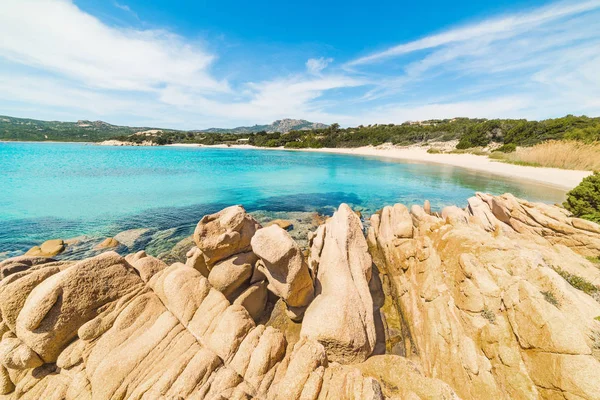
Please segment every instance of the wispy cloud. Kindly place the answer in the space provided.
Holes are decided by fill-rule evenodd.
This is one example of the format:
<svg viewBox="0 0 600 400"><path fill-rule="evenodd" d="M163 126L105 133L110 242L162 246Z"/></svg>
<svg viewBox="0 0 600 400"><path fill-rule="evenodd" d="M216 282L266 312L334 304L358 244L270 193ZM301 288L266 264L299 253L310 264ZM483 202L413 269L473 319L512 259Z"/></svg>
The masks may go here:
<svg viewBox="0 0 600 400"><path fill-rule="evenodd" d="M592 0L576 4L558 4L535 10L528 13L511 15L501 18L487 20L483 22L451 30L410 42L398 45L380 52L374 53L351 61L347 64L352 66L371 63L386 59L421 50L436 48L448 44L475 40L479 41L486 40L493 40L517 35L525 31L530 31L539 26L558 19L600 8L600 1Z"/></svg>
<svg viewBox="0 0 600 400"><path fill-rule="evenodd" d="M126 4L122 4L115 1L113 4L119 9L124 11L139 21L141 19L140 18L135 11L134 11Z"/></svg>
<svg viewBox="0 0 600 400"><path fill-rule="evenodd" d="M322 57L320 58L313 58L309 59L306 63L307 72L313 75L317 75L321 73L321 71L325 69L333 60L332 58L326 58Z"/></svg>

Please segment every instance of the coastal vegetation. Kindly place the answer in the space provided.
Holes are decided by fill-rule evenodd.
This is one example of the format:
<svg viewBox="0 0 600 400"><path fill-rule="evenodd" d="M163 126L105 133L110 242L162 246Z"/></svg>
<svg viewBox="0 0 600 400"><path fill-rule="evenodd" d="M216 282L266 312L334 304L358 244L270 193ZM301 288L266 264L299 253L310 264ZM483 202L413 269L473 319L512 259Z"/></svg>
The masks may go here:
<svg viewBox="0 0 600 400"><path fill-rule="evenodd" d="M502 161L519 165L560 168L563 169L586 170L600 170L600 142L592 142L588 143L574 140L551 140L528 147L521 147L512 152L504 153L499 150L490 154L491 158Z"/></svg>
<svg viewBox="0 0 600 400"><path fill-rule="evenodd" d="M589 220L600 224L600 172L596 171L591 175L583 179L579 185L567 193L567 199L563 204L566 209L572 212L575 216Z"/></svg>

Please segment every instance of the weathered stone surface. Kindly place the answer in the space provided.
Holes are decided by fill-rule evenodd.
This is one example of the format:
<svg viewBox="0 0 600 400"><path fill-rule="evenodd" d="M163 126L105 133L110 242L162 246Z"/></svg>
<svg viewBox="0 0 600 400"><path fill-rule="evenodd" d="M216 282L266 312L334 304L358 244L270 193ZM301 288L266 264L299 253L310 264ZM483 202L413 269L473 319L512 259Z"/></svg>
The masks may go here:
<svg viewBox="0 0 600 400"><path fill-rule="evenodd" d="M53 239L45 242L40 246L35 246L33 247L25 253L25 256L40 257L52 257L57 255L64 251L65 247L64 241L60 239Z"/></svg>
<svg viewBox="0 0 600 400"><path fill-rule="evenodd" d="M253 284L238 296L233 303L244 307L248 312L254 321L258 321L265 310L267 299L267 281L262 281Z"/></svg>
<svg viewBox="0 0 600 400"><path fill-rule="evenodd" d="M253 252L262 260L258 268L267 278L270 290L285 301L291 307L304 307L313 299L314 293L313 283L300 248L285 230L276 225L272 225L258 230L252 239L251 243Z"/></svg>
<svg viewBox="0 0 600 400"><path fill-rule="evenodd" d="M292 230L294 226L293 222L289 220L280 219L276 219L267 223L265 226L266 227L273 225L276 225L283 229L287 231Z"/></svg>
<svg viewBox="0 0 600 400"><path fill-rule="evenodd" d="M585 228L557 207L526 202L509 195L493 196L477 193L465 211L455 207L445 207L440 218L424 215L419 206L411 208L413 238L391 236L389 226L406 227L409 219L405 214L397 223L383 213L372 217L368 237L374 258L392 286L396 305L407 329L403 337L408 356L420 362L423 376L444 381L462 398L597 398L597 385L589 383L597 380L600 364L592 354L593 338L600 329L600 322L593 316L600 313L600 305L589 296L568 284L554 269L558 268L591 281L600 281L600 270L590 265L579 254L588 255L600 237L588 223ZM427 393L419 393L408 384L401 389L410 390L420 398L427 398ZM380 379L385 390L388 377L381 374ZM410 398L411 394L405 391L400 398ZM419 382L418 378L410 377L410 383Z"/></svg>
<svg viewBox="0 0 600 400"><path fill-rule="evenodd" d="M194 246L187 252L186 256L187 258L185 263L186 265L195 269L203 275L208 278L210 271L208 267L203 253L199 248Z"/></svg>
<svg viewBox="0 0 600 400"><path fill-rule="evenodd" d="M141 287L141 282L122 258L117 253L107 252L95 258L81 262L65 270L51 276L33 288L16 320L16 332L18 337L39 355L46 362L53 362L68 343L77 336L77 330L85 323L94 318L102 307Z"/></svg>
<svg viewBox="0 0 600 400"><path fill-rule="evenodd" d="M257 258L252 251L235 255L214 265L208 276L208 280L212 287L220 291L231 303L244 290L248 287Z"/></svg>
<svg viewBox="0 0 600 400"><path fill-rule="evenodd" d="M371 275L372 260L368 252L367 243L363 234L360 220L347 204L342 204L332 218L326 222L324 242L315 282L317 295L306 311L304 317L301 335L322 343L330 360L342 363L350 363L363 361L370 355L374 348L376 338L373 314L373 304L368 285Z"/></svg>
<svg viewBox="0 0 600 400"><path fill-rule="evenodd" d="M95 249L104 249L117 247L121 244L116 239L109 237L105 239L102 242L95 246Z"/></svg>
<svg viewBox="0 0 600 400"><path fill-rule="evenodd" d="M204 216L198 224L193 235L195 243L204 255L208 266L212 266L217 262L227 258L235 254L250 250L250 241L255 233L260 227L257 221L245 211L243 207L239 206L233 206L224 209L214 214Z"/></svg>
<svg viewBox="0 0 600 400"><path fill-rule="evenodd" d="M600 363L600 303L581 289L581 281L600 282L600 269L581 255L590 255L600 234L600 229L556 207L525 202L513 197L478 194L467 209L450 212L455 218L427 214L421 206L395 206L372 216L366 243L358 217L345 204L310 237L310 261L316 284L315 298L309 307L291 307L267 292L268 281L255 271L256 280L231 303L192 263L169 265L140 251L123 258L112 252L77 262L56 261L41 257L17 257L0 263L0 399L314 399L473 399L490 398L599 399ZM266 259L257 261L266 272L265 260L293 260L298 249L282 240L284 252L265 251ZM369 346L378 354L383 351L378 340L370 340L385 331L384 350L403 355L369 355ZM305 311L304 323L293 323L285 313ZM248 255L237 253L211 265L213 270L234 259ZM372 268L367 246L378 268Z"/></svg>

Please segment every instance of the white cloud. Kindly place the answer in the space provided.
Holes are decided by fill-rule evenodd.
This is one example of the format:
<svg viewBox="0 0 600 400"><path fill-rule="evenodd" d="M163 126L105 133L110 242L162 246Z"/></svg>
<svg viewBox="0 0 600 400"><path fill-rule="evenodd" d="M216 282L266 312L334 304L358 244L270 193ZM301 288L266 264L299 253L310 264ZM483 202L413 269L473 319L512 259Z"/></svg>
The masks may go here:
<svg viewBox="0 0 600 400"><path fill-rule="evenodd" d="M83 12L68 0L4 0L0 20L0 57L19 63L45 70L80 81L91 87L122 90L153 91L166 84L191 86L208 91L228 91L227 82L220 82L209 75L208 68L216 56L185 42L182 38L164 31L121 29L107 26L97 19Z"/></svg>
<svg viewBox="0 0 600 400"><path fill-rule="evenodd" d="M327 67L333 60L332 58L326 58L322 57L317 59L313 58L309 59L306 63L306 68L308 73L313 75L317 75L321 73L321 71Z"/></svg>

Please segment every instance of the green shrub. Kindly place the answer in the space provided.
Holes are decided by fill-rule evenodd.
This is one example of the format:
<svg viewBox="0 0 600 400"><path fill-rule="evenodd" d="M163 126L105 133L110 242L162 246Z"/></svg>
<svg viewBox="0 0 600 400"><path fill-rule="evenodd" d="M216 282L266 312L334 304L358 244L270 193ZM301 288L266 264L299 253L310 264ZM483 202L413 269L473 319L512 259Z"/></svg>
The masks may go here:
<svg viewBox="0 0 600 400"><path fill-rule="evenodd" d="M584 278L570 273L565 271L558 267L554 267L554 270L566 280L569 284L575 288L580 290L589 295L592 295L600 291L598 287Z"/></svg>
<svg viewBox="0 0 600 400"><path fill-rule="evenodd" d="M565 208L571 212L577 217L583 218L595 222L600 223L600 172L596 171L591 175L583 179L579 185L567 193L567 199L563 204Z"/></svg>
<svg viewBox="0 0 600 400"><path fill-rule="evenodd" d="M440 154L443 152L439 149L435 148L429 148L427 151L427 153L432 154Z"/></svg>
<svg viewBox="0 0 600 400"><path fill-rule="evenodd" d="M558 300L554 295L553 292L547 291L542 291L541 293L544 297L547 302L553 305L558 308L560 307L560 304Z"/></svg>
<svg viewBox="0 0 600 400"><path fill-rule="evenodd" d="M507 143L509 144L505 144L498 148L497 151L504 153L510 153L516 151L516 144L512 143Z"/></svg>

